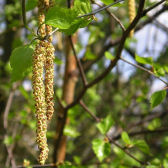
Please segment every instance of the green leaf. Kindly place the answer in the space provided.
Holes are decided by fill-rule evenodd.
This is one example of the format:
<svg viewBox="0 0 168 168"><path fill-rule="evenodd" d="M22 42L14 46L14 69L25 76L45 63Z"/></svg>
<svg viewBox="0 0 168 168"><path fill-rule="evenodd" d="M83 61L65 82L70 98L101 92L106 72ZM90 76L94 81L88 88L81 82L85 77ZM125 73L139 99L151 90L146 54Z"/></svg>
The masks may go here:
<svg viewBox="0 0 168 168"><path fill-rule="evenodd" d="M167 158L163 160L163 164L164 168L168 168L168 159Z"/></svg>
<svg viewBox="0 0 168 168"><path fill-rule="evenodd" d="M141 57L137 55L136 54L135 59L138 63L145 64L153 65L151 64L153 64L153 60L152 57Z"/></svg>
<svg viewBox="0 0 168 168"><path fill-rule="evenodd" d="M69 136L74 138L79 136L80 134L74 127L67 125L66 125L64 129L64 135Z"/></svg>
<svg viewBox="0 0 168 168"><path fill-rule="evenodd" d="M46 24L50 25L56 28L62 29L66 29L70 28L70 27L75 20L76 18L77 20L77 14L75 10L73 9L62 8L58 6L53 6L55 7L50 8L46 15Z"/></svg>
<svg viewBox="0 0 168 168"><path fill-rule="evenodd" d="M106 58L111 60L115 58L114 57L110 52L106 51L105 54L105 56Z"/></svg>
<svg viewBox="0 0 168 168"><path fill-rule="evenodd" d="M151 153L150 152L150 149L147 143L143 140L134 140L134 145L137 147L143 152L147 154Z"/></svg>
<svg viewBox="0 0 168 168"><path fill-rule="evenodd" d="M92 11L91 6L90 0L75 0L74 4L74 8L78 14L79 15L83 15L91 12Z"/></svg>
<svg viewBox="0 0 168 168"><path fill-rule="evenodd" d="M55 134L55 132L53 131L47 131L47 138L54 138Z"/></svg>
<svg viewBox="0 0 168 168"><path fill-rule="evenodd" d="M150 130L155 130L155 129L160 127L161 126L161 122L160 118L156 118L154 119L149 123L147 128Z"/></svg>
<svg viewBox="0 0 168 168"><path fill-rule="evenodd" d="M27 0L26 7L26 11L32 10L33 9L37 6L38 2L38 0Z"/></svg>
<svg viewBox="0 0 168 168"><path fill-rule="evenodd" d="M122 132L121 137L125 144L128 145L133 145L133 144L130 139L127 133L128 132L123 131L125 132Z"/></svg>
<svg viewBox="0 0 168 168"><path fill-rule="evenodd" d="M151 107L153 108L160 104L165 98L166 96L166 90L160 90L162 91L158 91L154 93L153 93L150 99Z"/></svg>
<svg viewBox="0 0 168 168"><path fill-rule="evenodd" d="M114 2L114 0L101 0L104 4L108 5Z"/></svg>
<svg viewBox="0 0 168 168"><path fill-rule="evenodd" d="M99 161L103 161L103 159L104 159L109 155L111 151L111 147L110 143L104 141L100 139L94 139L92 142L92 148L94 152L99 160Z"/></svg>
<svg viewBox="0 0 168 168"><path fill-rule="evenodd" d="M96 55L92 53L90 49L87 49L86 54L85 52L85 57L83 57L87 60L92 60L96 59L97 56Z"/></svg>
<svg viewBox="0 0 168 168"><path fill-rule="evenodd" d="M161 65L157 64L159 63L154 63L156 64L153 64L154 72L157 76L165 76L165 68Z"/></svg>
<svg viewBox="0 0 168 168"><path fill-rule="evenodd" d="M112 125L114 125L114 121L110 115L109 115L99 123L95 125L97 126L97 127L102 134L106 134L108 132Z"/></svg>
<svg viewBox="0 0 168 168"><path fill-rule="evenodd" d="M78 29L86 26L90 23L91 19L88 20L83 18L78 19L80 18L77 19L73 21L75 22L72 22L70 27L67 29L61 29L60 31L64 32L66 35L70 35L76 32Z"/></svg>
<svg viewBox="0 0 168 168"><path fill-rule="evenodd" d="M10 63L12 70L12 80L14 81L21 80L25 75L25 74L27 71L32 65L32 55L34 50L33 50L32 46L28 45L24 45L26 46L22 46L17 48L13 50L11 55L10 58Z"/></svg>
<svg viewBox="0 0 168 168"><path fill-rule="evenodd" d="M6 138L5 136L4 143L4 144L9 146L9 145L13 144L14 140L12 137L13 136L7 136Z"/></svg>
<svg viewBox="0 0 168 168"><path fill-rule="evenodd" d="M78 28L81 28L86 26L90 23L92 19L88 17L84 18L78 18L78 12L80 11L75 10L75 8L68 9L66 8L62 8L58 6L54 6L53 8L49 9L49 10L46 15L46 24L50 25L56 28L59 28L60 30L68 35L72 34L76 32Z"/></svg>
<svg viewBox="0 0 168 168"><path fill-rule="evenodd" d="M158 166L154 165L150 165L145 168L158 168Z"/></svg>
<svg viewBox="0 0 168 168"><path fill-rule="evenodd" d="M60 65L62 64L62 60L57 57L55 57L54 62L55 64Z"/></svg>

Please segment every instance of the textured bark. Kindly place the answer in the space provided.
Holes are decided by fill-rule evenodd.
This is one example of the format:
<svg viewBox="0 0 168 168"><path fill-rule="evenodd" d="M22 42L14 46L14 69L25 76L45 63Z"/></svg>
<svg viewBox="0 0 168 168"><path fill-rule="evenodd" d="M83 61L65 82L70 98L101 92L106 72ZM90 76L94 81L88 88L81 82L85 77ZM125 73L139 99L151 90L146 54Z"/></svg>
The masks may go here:
<svg viewBox="0 0 168 168"><path fill-rule="evenodd" d="M73 101L74 97L75 87L77 79L76 69L77 67L75 58L73 54L72 53L70 42L68 37L67 36L65 40L66 42L65 48L66 54L65 52L66 56L65 72L64 77L63 92L62 99L67 103L65 104L69 104ZM64 161L66 153L66 136L63 135L63 129L65 125L69 123L69 121L67 117L67 112L62 109L61 106L58 110L58 113L56 125L56 135L54 151L54 162L58 162L59 163ZM77 37L75 35L73 38L73 42L75 43Z"/></svg>

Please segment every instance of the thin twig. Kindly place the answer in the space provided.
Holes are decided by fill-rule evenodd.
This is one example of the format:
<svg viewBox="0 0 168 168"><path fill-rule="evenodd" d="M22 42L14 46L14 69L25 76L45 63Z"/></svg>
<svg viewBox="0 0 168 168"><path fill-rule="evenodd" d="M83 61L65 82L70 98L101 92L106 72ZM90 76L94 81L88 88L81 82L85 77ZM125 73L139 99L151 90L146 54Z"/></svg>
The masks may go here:
<svg viewBox="0 0 168 168"><path fill-rule="evenodd" d="M79 101L81 102L79 102L82 108L93 118L96 122L100 122L101 119L99 118L91 112L87 106L86 106L82 100Z"/></svg>
<svg viewBox="0 0 168 168"><path fill-rule="evenodd" d="M126 60L122 57L120 57L121 60L133 66L146 72L152 75L156 78L160 80L161 81L166 84L167 87L168 85L168 83L159 77L157 76L151 71L139 65L135 64L132 63Z"/></svg>
<svg viewBox="0 0 168 168"><path fill-rule="evenodd" d="M12 88L7 101L4 113L3 120L4 120L3 125L4 129L6 133L5 132L4 138L7 138L8 136L8 118L9 112L11 108L12 103L15 91L20 84L20 82L16 83L15 82L12 86ZM16 168L16 165L15 160L13 155L13 151L14 145L11 146L5 145L8 153L7 163L6 161L7 164L9 160L10 161L12 165L13 168ZM13 133L12 137L15 137L16 135L16 131L17 133L16 129L13 129Z"/></svg>
<svg viewBox="0 0 168 168"><path fill-rule="evenodd" d="M25 28L27 28L26 14L25 5L25 0L23 0L21 1L22 7L22 17L23 23Z"/></svg>
<svg viewBox="0 0 168 168"><path fill-rule="evenodd" d="M84 71L80 61L77 56L76 50L75 49L71 36L69 36L70 43L75 57L78 67L80 74L81 77L84 85L85 87L87 85L87 81L86 77L84 73Z"/></svg>
<svg viewBox="0 0 168 168"><path fill-rule="evenodd" d="M166 5L164 5L161 9L151 16L147 18L149 19L147 19L139 24L136 28L135 30L136 32L140 30L146 25L150 23L154 20L160 15L167 10L168 10L168 6Z"/></svg>
<svg viewBox="0 0 168 168"><path fill-rule="evenodd" d="M152 6L148 8L143 11L142 16L145 16L148 12L152 10L163 3L164 2L167 0L162 0Z"/></svg>
<svg viewBox="0 0 168 168"><path fill-rule="evenodd" d="M164 133L168 131L168 128L159 128L161 129L153 130L144 130L131 132L129 133L128 131L128 135L131 137L139 135L149 134L153 134ZM117 140L121 138L121 134L118 135L110 139Z"/></svg>
<svg viewBox="0 0 168 168"><path fill-rule="evenodd" d="M92 13L85 14L77 17L79 18L87 16L90 16L95 15L95 14L100 12L114 5L124 1L125 0L119 0L117 1L112 3L108 5L103 7L91 12Z"/></svg>
<svg viewBox="0 0 168 168"><path fill-rule="evenodd" d="M14 83L12 87L12 90L11 90L6 104L3 118L3 124L5 131L7 129L8 125L8 116L12 103L15 91L19 85L19 83Z"/></svg>
<svg viewBox="0 0 168 168"><path fill-rule="evenodd" d="M109 137L107 136L108 139L110 143L114 144L116 146L126 153L126 154L136 161L142 165L147 165L147 164L138 159L133 155L127 151L128 150L124 148L117 143Z"/></svg>
<svg viewBox="0 0 168 168"><path fill-rule="evenodd" d="M118 19L116 15L111 12L110 11L107 7L106 9L105 9L108 14L118 23L123 31L125 31L126 30L124 26L120 20ZM94 4L95 4L99 6L100 7L104 7L98 3L94 1L93 0Z"/></svg>

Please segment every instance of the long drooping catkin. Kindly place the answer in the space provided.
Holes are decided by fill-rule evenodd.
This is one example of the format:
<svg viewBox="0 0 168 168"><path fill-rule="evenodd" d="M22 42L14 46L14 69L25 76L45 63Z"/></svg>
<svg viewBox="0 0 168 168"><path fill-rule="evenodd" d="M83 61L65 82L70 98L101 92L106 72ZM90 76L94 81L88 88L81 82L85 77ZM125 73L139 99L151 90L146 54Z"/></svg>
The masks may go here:
<svg viewBox="0 0 168 168"><path fill-rule="evenodd" d="M38 147L40 151L39 159L39 163L43 165L48 156L48 151L49 151L47 143L47 139L46 135L47 131L47 125L46 108L45 93L45 89L43 81L43 70L44 64L46 57L46 48L45 46L46 42L44 41L39 41L37 45L33 54L33 78L32 76L33 84L33 91L35 103L36 115L37 125L36 134L36 140L38 144ZM44 0L39 0L38 2L39 14L38 12L39 29L39 33L41 37L45 37L46 33L44 21L45 21L44 9L45 5Z"/></svg>
<svg viewBox="0 0 168 168"><path fill-rule="evenodd" d="M49 36L48 41L46 44L46 54L45 71L45 97L47 108L46 106L47 110L46 114L47 116L47 120L50 121L52 117L54 110L54 104L53 100L54 90L53 86L54 86L53 82L54 76L54 50L55 50L52 44L52 36ZM52 31L52 27L48 25L46 25L46 35L50 35ZM53 5L52 1L50 0L46 5L47 9L47 11L49 7Z"/></svg>
<svg viewBox="0 0 168 168"><path fill-rule="evenodd" d="M54 91L53 87L54 71L54 48L52 44L53 43L47 42L46 45L46 51L45 72L45 93L46 107L47 109L46 114L48 122L50 120L51 120L54 110L54 104L53 99Z"/></svg>
<svg viewBox="0 0 168 168"><path fill-rule="evenodd" d="M44 52L45 52L45 48L43 42L39 42L37 45L33 55L33 91L35 102L36 113L37 125L36 133L37 135L36 140L38 144L39 150L40 150L39 161L40 164L44 164L48 156L48 148L46 135L47 129L47 124L46 109L45 94L44 96L45 92L43 81L43 69L45 57Z"/></svg>
<svg viewBox="0 0 168 168"><path fill-rule="evenodd" d="M129 22L131 23L134 19L136 15L135 1L136 0L128 0L128 4L129 14ZM134 31L133 29L130 33L130 37L132 37L134 33Z"/></svg>

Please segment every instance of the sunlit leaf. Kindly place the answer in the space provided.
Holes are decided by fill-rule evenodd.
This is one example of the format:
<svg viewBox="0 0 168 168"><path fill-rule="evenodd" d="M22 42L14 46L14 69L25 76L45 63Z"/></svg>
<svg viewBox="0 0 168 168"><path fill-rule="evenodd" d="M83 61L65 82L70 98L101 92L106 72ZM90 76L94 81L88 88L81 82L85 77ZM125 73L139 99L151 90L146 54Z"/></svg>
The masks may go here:
<svg viewBox="0 0 168 168"><path fill-rule="evenodd" d="M16 48L12 51L12 53L10 57L10 63L12 70L12 77L13 81L19 80L23 78L28 69L32 66L32 57L33 51L34 51L32 46L28 45L24 45L26 46L23 46Z"/></svg>
<svg viewBox="0 0 168 168"><path fill-rule="evenodd" d="M92 148L94 152L99 160L99 161L103 161L110 153L111 151L111 147L110 143L103 141L105 140L98 139L94 139L92 142Z"/></svg>
<svg viewBox="0 0 168 168"><path fill-rule="evenodd" d="M125 144L128 145L133 145L133 144L128 135L127 132L123 131L125 132L122 132L121 137Z"/></svg>
<svg viewBox="0 0 168 168"><path fill-rule="evenodd" d="M137 62L143 64L147 64L151 65L153 62L153 61L152 57L141 57L137 55L136 54L135 58Z"/></svg>
<svg viewBox="0 0 168 168"><path fill-rule="evenodd" d="M155 130L155 129L160 127L161 126L161 122L160 118L156 118L152 120L148 125L148 129L151 130Z"/></svg>
<svg viewBox="0 0 168 168"><path fill-rule="evenodd" d="M150 149L147 143L143 140L134 140L134 145L137 147L143 152L147 154L151 153L150 152Z"/></svg>
<svg viewBox="0 0 168 168"><path fill-rule="evenodd" d="M66 126L64 129L64 135L69 136L74 138L80 135L80 134L74 127L67 125Z"/></svg>
<svg viewBox="0 0 168 168"><path fill-rule="evenodd" d="M166 90L162 90L160 91L154 92L151 97L150 99L151 107L153 108L160 104L165 98L166 96Z"/></svg>
<svg viewBox="0 0 168 168"><path fill-rule="evenodd" d="M106 51L105 54L105 56L106 58L111 60L115 58L114 57L110 52Z"/></svg>
<svg viewBox="0 0 168 168"><path fill-rule="evenodd" d="M101 121L101 122L96 125L99 130L102 134L106 134L107 133L114 123L114 121L110 115L108 116Z"/></svg>

